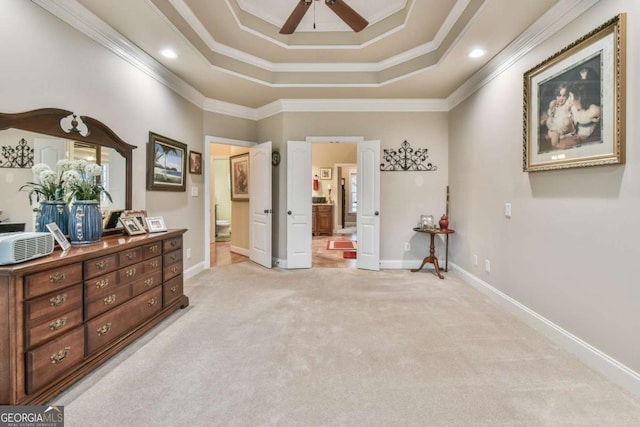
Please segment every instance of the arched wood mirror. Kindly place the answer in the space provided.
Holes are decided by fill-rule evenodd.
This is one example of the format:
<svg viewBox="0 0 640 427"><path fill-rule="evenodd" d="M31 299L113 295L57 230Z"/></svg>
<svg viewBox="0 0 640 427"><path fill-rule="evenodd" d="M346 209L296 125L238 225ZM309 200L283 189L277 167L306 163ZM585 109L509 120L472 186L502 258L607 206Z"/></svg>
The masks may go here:
<svg viewBox="0 0 640 427"><path fill-rule="evenodd" d="M46 108L20 113L0 113L0 146L18 149L21 144L32 156L31 163L54 163L62 156L71 160L82 159L95 162L104 166L103 184L113 198L113 202L103 207L107 210L132 209L132 150L137 147L125 142L100 121L88 116L75 116L73 112L60 109ZM21 165L6 165L6 161L0 171L0 178L6 183L17 181L14 185L7 185L2 191L12 192L5 199L6 203L10 204L14 213L11 220L25 222L29 222L29 218L25 218L25 212L30 212L29 202L25 192L18 197L14 196L15 187L33 180L30 168L23 161ZM0 203L0 210L10 208ZM11 168L15 172L5 172Z"/></svg>

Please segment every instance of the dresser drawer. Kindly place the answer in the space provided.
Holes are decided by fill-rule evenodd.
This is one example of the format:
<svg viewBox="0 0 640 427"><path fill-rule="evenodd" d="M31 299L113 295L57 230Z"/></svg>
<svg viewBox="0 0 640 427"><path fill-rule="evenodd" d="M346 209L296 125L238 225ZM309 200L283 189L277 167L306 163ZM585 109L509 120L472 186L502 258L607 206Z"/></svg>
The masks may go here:
<svg viewBox="0 0 640 427"><path fill-rule="evenodd" d="M169 252L178 249L182 247L182 237L175 237L173 238L164 240L163 243L163 252Z"/></svg>
<svg viewBox="0 0 640 427"><path fill-rule="evenodd" d="M66 332L81 324L83 320L83 311L81 306L69 312L61 314L51 319L47 320L42 323L27 329L25 341L25 347L30 348L38 345L41 343Z"/></svg>
<svg viewBox="0 0 640 427"><path fill-rule="evenodd" d="M127 284L139 278L144 272L142 263L138 263L124 268L119 270L118 271L118 280L120 284Z"/></svg>
<svg viewBox="0 0 640 427"><path fill-rule="evenodd" d="M86 319L90 319L111 309L127 301L131 297L130 286L126 285L114 289L110 292L101 296L94 300L87 302L85 306L85 313Z"/></svg>
<svg viewBox="0 0 640 427"><path fill-rule="evenodd" d="M147 259L152 258L161 254L162 252L162 244L161 242L157 242L147 245L143 246L142 250L143 252L143 259Z"/></svg>
<svg viewBox="0 0 640 427"><path fill-rule="evenodd" d="M58 290L80 282L82 281L82 263L75 263L55 269L49 270L45 272L26 276L24 280L24 290L25 298L30 298Z"/></svg>
<svg viewBox="0 0 640 427"><path fill-rule="evenodd" d="M158 271L156 274L147 275L143 278L134 282L131 286L132 288L132 296L136 296L162 283L162 272Z"/></svg>
<svg viewBox="0 0 640 427"><path fill-rule="evenodd" d="M183 259L183 252L180 250L179 250L167 253L163 256L163 262L165 267L169 265L173 264Z"/></svg>
<svg viewBox="0 0 640 427"><path fill-rule="evenodd" d="M128 302L86 323L87 349L88 355L132 329L160 311L162 307L162 287L157 287L134 298Z"/></svg>
<svg viewBox="0 0 640 427"><path fill-rule="evenodd" d="M30 394L73 369L84 357L84 328L81 325L73 330L40 347L25 353L26 365L26 393Z"/></svg>
<svg viewBox="0 0 640 427"><path fill-rule="evenodd" d="M25 301L24 305L25 309L25 317L28 324L37 319L44 321L49 320L73 309L82 306L82 285L78 284L34 299Z"/></svg>
<svg viewBox="0 0 640 427"><path fill-rule="evenodd" d="M163 269L163 277L165 281L166 281L181 274L183 269L183 265L181 260L179 262L172 265L168 266Z"/></svg>
<svg viewBox="0 0 640 427"><path fill-rule="evenodd" d="M112 254L110 255L90 260L84 262L85 274L85 280L99 275L103 275L109 272L116 270L118 267L118 258L117 254Z"/></svg>
<svg viewBox="0 0 640 427"><path fill-rule="evenodd" d="M160 272L162 269L162 258L161 256L157 256L157 257L146 260L142 263L143 267L143 271L146 275L147 273Z"/></svg>
<svg viewBox="0 0 640 427"><path fill-rule="evenodd" d="M85 299L90 300L99 296L110 292L119 285L117 273L116 271L104 275L95 277L89 280L84 282L85 290Z"/></svg>
<svg viewBox="0 0 640 427"><path fill-rule="evenodd" d="M163 306L167 306L180 297L183 293L183 276L178 276L165 282L163 286Z"/></svg>
<svg viewBox="0 0 640 427"><path fill-rule="evenodd" d="M125 251L118 253L119 266L120 268L134 264L142 261L142 247L137 247L139 248L135 248Z"/></svg>

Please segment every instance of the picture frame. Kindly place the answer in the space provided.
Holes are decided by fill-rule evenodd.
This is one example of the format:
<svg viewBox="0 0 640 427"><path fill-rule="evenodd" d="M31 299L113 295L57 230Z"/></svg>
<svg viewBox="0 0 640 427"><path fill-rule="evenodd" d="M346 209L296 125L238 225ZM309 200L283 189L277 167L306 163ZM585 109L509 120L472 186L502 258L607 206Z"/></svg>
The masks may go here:
<svg viewBox="0 0 640 427"><path fill-rule="evenodd" d="M157 216L153 217L146 217L147 227L149 233L153 233L167 231L167 226L166 228L165 222L162 216Z"/></svg>
<svg viewBox="0 0 640 427"><path fill-rule="evenodd" d="M123 215L124 211L122 208L117 210L112 210L107 212L104 218L103 223L103 227L106 231L106 229L112 229L121 227L121 223L119 221L120 216Z"/></svg>
<svg viewBox="0 0 640 427"><path fill-rule="evenodd" d="M245 153L243 154L235 155L230 157L231 193L231 201L249 201L249 153Z"/></svg>
<svg viewBox="0 0 640 427"><path fill-rule="evenodd" d="M332 178L332 169L330 168L321 168L319 169L320 175L320 179L323 180L331 180Z"/></svg>
<svg viewBox="0 0 640 427"><path fill-rule="evenodd" d="M131 216L135 217L145 230L146 232L147 228L146 217L147 215L146 210L124 210L122 214L122 216Z"/></svg>
<svg viewBox="0 0 640 427"><path fill-rule="evenodd" d="M64 235L60 229L57 224L52 222L45 225L50 232L63 251L68 250L71 246L71 244Z"/></svg>
<svg viewBox="0 0 640 427"><path fill-rule="evenodd" d="M147 145L147 190L152 191L186 191L187 149L187 145L167 137L157 134L153 132L149 132L149 141Z"/></svg>
<svg viewBox="0 0 640 427"><path fill-rule="evenodd" d="M122 215L124 216L120 216L119 220L127 234L131 236L132 235L146 234L146 231L142 224L138 221L137 217L133 216L126 216Z"/></svg>
<svg viewBox="0 0 640 427"><path fill-rule="evenodd" d="M198 152L193 151L189 151L189 172L192 174L198 174L198 175L202 174L202 154Z"/></svg>
<svg viewBox="0 0 640 427"><path fill-rule="evenodd" d="M626 14L621 13L526 72L524 76L524 128L523 171L527 172L625 163Z"/></svg>

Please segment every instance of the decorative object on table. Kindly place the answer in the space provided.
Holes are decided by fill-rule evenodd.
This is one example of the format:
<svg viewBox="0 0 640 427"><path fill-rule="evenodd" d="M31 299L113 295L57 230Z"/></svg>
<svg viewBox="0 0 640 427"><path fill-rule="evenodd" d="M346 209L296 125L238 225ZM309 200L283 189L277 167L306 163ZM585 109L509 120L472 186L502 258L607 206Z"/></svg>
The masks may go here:
<svg viewBox="0 0 640 427"><path fill-rule="evenodd" d="M230 157L231 187L231 200L236 201L249 201L249 154L247 153L233 156Z"/></svg>
<svg viewBox="0 0 640 427"><path fill-rule="evenodd" d="M145 230L146 232L147 228L146 217L147 215L146 210L125 210L122 214L122 216L131 216L135 217Z"/></svg>
<svg viewBox="0 0 640 427"><path fill-rule="evenodd" d="M147 217L146 219L148 231L150 233L160 232L167 231L167 228L164 221L163 217L159 216L155 216L157 217Z"/></svg>
<svg viewBox="0 0 640 427"><path fill-rule="evenodd" d="M201 153L193 151L189 151L189 172L192 174L202 174L202 157Z"/></svg>
<svg viewBox="0 0 640 427"><path fill-rule="evenodd" d="M439 221L439 223L440 229L445 230L449 229L448 228L449 222L448 218L446 214L443 214Z"/></svg>
<svg viewBox="0 0 640 427"><path fill-rule="evenodd" d="M27 142L23 137L15 147L9 146L2 146L1 154L4 159L0 158L0 167L5 168L31 168L34 164L34 149L28 146Z"/></svg>
<svg viewBox="0 0 640 427"><path fill-rule="evenodd" d="M70 242L66 238L59 227L54 223L50 223L45 226L50 231L54 238L61 248L64 251L68 250L71 246Z"/></svg>
<svg viewBox="0 0 640 427"><path fill-rule="evenodd" d="M327 183L327 187L328 195L327 202L328 204L332 204L333 202L331 198L331 196L332 188L330 182L328 185Z"/></svg>
<svg viewBox="0 0 640 427"><path fill-rule="evenodd" d="M423 229L430 229L435 228L435 224L433 215L421 215L420 218L420 222L418 226Z"/></svg>
<svg viewBox="0 0 640 427"><path fill-rule="evenodd" d="M35 201L40 203L40 207L35 209L37 210L35 232L47 232L46 224L51 223L56 223L64 235L68 232L68 222L69 212L67 204L65 200L69 190L65 181L67 174L73 167L73 162L64 159L57 162L55 172L49 165L42 163L38 163L32 167L32 172L36 178L36 182L29 182L20 187L19 191L29 189L28 197L30 205Z"/></svg>
<svg viewBox="0 0 640 427"><path fill-rule="evenodd" d="M63 180L65 188L68 192L71 203L69 215L69 225L68 234L72 245L84 245L98 242L102 236L103 230L103 220L100 208L100 201L103 196L111 202L111 196L99 182L98 178L102 173L102 167L94 163L89 163L84 160L75 160L71 169L63 173Z"/></svg>
<svg viewBox="0 0 640 427"><path fill-rule="evenodd" d="M112 210L108 212L104 215L103 222L103 229L110 229L117 228L121 227L121 223L120 223L118 218L124 214L124 210L120 209L116 210Z"/></svg>
<svg viewBox="0 0 640 427"><path fill-rule="evenodd" d="M120 216L119 221L128 235L133 235L146 234L145 228L138 220L135 216Z"/></svg>
<svg viewBox="0 0 640 427"><path fill-rule="evenodd" d="M380 165L380 171L437 171L437 166L430 163L424 164L428 156L427 154L428 150L427 148L415 149L411 148L410 144L406 139L398 150L390 149L383 149L383 158L384 162Z"/></svg>
<svg viewBox="0 0 640 427"><path fill-rule="evenodd" d="M332 178L332 169L330 168L320 168L320 179L323 180L331 180Z"/></svg>
<svg viewBox="0 0 640 427"><path fill-rule="evenodd" d="M186 191L187 150L187 145L164 136L149 131L149 139L147 151L147 190L154 191Z"/></svg>
<svg viewBox="0 0 640 427"><path fill-rule="evenodd" d="M579 39L528 71L524 75L524 122L523 171L527 172L600 165L625 163L625 144L626 42L626 14L622 13Z"/></svg>

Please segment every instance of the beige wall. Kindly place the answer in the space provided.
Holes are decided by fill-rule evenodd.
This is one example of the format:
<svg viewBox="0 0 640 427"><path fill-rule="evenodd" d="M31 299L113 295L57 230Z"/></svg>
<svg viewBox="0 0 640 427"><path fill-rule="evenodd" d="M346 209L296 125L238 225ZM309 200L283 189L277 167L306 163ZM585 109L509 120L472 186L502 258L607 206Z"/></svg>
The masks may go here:
<svg viewBox="0 0 640 427"><path fill-rule="evenodd" d="M640 18L640 1L609 0L600 2L549 40L543 43L452 111L449 124L450 146L451 227L456 229L451 254L456 264L531 309L636 371L640 371L640 343L637 332L640 321L640 292L636 270L640 204L638 185L640 181L640 153L635 147L640 133L634 124L640 113L640 107L637 95L640 79L635 71L640 65L636 47L640 44L640 34L635 24ZM532 173L522 173L522 113L523 73L543 60L622 11L628 11L627 106L627 161L625 165L606 166ZM506 201L512 204L513 217L508 219L503 215ZM491 273L484 272L484 259L491 260ZM478 266L473 263L474 254L479 258Z"/></svg>

